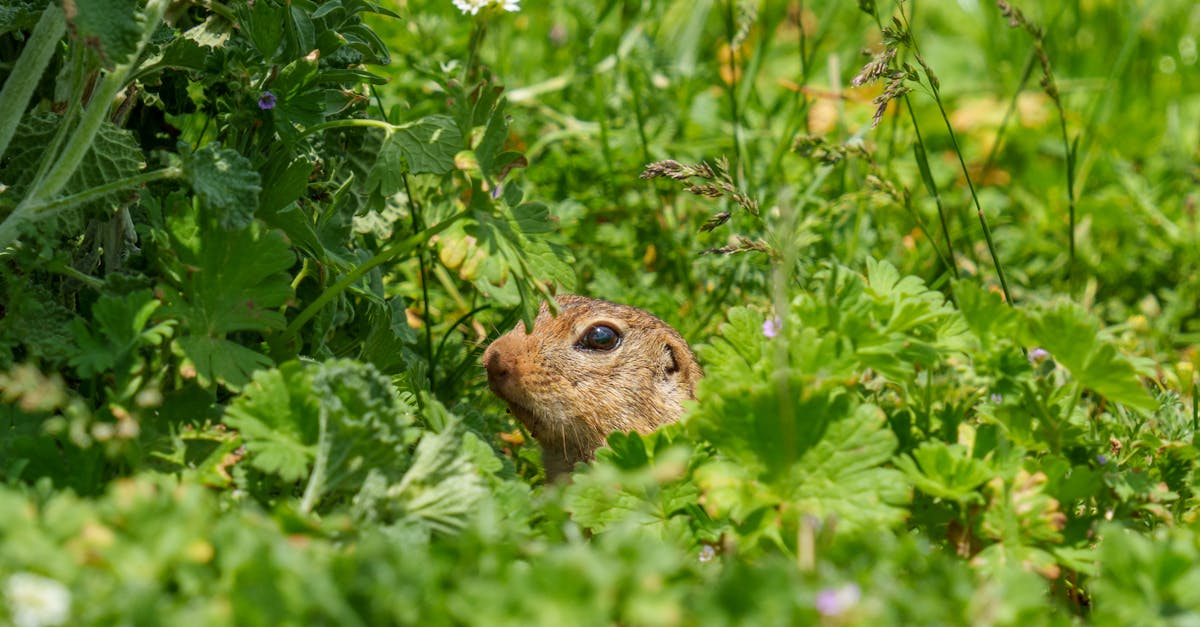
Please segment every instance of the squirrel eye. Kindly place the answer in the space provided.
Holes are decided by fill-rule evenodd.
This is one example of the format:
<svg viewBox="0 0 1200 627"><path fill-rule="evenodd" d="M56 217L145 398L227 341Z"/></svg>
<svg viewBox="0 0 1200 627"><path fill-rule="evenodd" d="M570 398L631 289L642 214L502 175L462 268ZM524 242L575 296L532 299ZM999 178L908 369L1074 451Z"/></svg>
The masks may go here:
<svg viewBox="0 0 1200 627"><path fill-rule="evenodd" d="M614 349L619 345L621 337L619 333L612 327L604 324L598 324L591 327L584 333L579 342L579 346L586 349L606 351Z"/></svg>

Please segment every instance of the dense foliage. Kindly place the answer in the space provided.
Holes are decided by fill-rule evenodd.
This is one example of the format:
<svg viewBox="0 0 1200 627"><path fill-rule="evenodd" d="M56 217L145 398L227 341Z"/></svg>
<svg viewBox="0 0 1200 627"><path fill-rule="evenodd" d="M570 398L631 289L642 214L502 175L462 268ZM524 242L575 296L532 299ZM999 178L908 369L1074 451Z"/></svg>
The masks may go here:
<svg viewBox="0 0 1200 627"><path fill-rule="evenodd" d="M319 1L10 0L0 15L0 624L860 624L1194 624L1200 621L1200 497L1196 369L1200 361L1200 72L1196 72L1200 9L1192 1L1048 3L698 0L654 2ZM673 324L695 345L706 374L684 420L645 437L618 433L570 483L544 485L538 448L485 387L481 347L563 291L641 305Z"/></svg>

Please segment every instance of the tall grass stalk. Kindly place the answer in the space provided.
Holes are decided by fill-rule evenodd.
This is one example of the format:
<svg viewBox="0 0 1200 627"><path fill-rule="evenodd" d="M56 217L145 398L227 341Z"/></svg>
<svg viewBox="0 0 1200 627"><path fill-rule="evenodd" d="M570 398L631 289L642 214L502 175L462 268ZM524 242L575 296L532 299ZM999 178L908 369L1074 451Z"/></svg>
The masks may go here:
<svg viewBox="0 0 1200 627"><path fill-rule="evenodd" d="M904 27L908 32L915 59L924 71L934 101L942 118L964 177L968 185L969 192L976 210L986 243L1006 301L1011 306L1015 306L1002 264L997 253L993 237L968 168L961 148L940 94L940 83L932 69L925 61L921 54L907 18L900 12L901 18L904 22Z"/></svg>

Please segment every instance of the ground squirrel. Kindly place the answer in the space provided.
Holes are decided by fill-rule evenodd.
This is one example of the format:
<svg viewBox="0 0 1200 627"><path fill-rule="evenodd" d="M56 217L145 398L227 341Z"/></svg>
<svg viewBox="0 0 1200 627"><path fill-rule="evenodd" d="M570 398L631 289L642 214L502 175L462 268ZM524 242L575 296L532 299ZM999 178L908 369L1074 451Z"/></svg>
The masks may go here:
<svg viewBox="0 0 1200 627"><path fill-rule="evenodd" d="M684 401L694 398L695 382L704 375L687 343L674 328L642 309L575 295L562 295L555 298L562 312L554 317L544 303L529 335L521 324L491 343L482 355L491 389L501 397L542 446L547 478L552 480L570 472L577 462L590 460L597 448L604 445L607 435L616 430L648 433L681 417Z"/></svg>

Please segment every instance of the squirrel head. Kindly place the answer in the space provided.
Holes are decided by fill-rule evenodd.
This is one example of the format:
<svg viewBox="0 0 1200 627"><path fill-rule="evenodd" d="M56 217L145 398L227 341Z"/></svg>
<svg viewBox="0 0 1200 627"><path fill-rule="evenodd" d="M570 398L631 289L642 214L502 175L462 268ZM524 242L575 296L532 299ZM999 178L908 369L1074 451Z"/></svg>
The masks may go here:
<svg viewBox="0 0 1200 627"><path fill-rule="evenodd" d="M510 410L541 444L548 478L554 478L569 472L577 462L589 460L612 431L637 431L644 434L681 417L685 401L694 398L695 383L703 374L688 344L675 329L642 309L570 294L556 297L561 312L555 317L544 303L529 334L521 324L492 342L482 355L491 390L508 403Z"/></svg>

